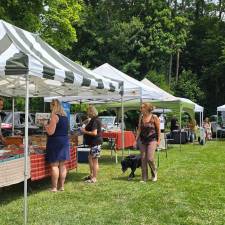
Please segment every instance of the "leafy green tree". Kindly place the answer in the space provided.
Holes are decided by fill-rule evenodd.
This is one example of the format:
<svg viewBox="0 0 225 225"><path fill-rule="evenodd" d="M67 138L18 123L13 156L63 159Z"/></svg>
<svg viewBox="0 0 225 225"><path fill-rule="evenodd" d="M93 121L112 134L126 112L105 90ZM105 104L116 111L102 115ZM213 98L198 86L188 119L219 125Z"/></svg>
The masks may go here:
<svg viewBox="0 0 225 225"><path fill-rule="evenodd" d="M201 102L204 98L204 93L199 86L199 82L197 79L196 74L194 74L190 71L182 71L180 78L178 82L173 84L173 89L176 97L177 96L187 98L197 103L197 102Z"/></svg>
<svg viewBox="0 0 225 225"><path fill-rule="evenodd" d="M64 50L70 48L73 42L77 41L77 36L74 24L75 25L80 21L79 14L82 8L79 0L48 0L48 4L44 8L44 12L40 15L41 23L41 27L39 31L44 40L59 50Z"/></svg>
<svg viewBox="0 0 225 225"><path fill-rule="evenodd" d="M187 37L187 33L186 29L188 25L188 19L179 15L177 15L174 19L170 20L171 9L167 7L166 2L162 0L144 1L145 0L135 1L130 1L102 0L100 1L86 1L85 9L82 14L82 26L77 28L78 34L78 42L74 44L73 49L69 54L71 58L77 59L85 65L89 65L92 68L107 62L128 74L140 80L142 79L149 70L167 71L168 65L168 57L171 52L175 52L185 46L185 41Z"/></svg>
<svg viewBox="0 0 225 225"><path fill-rule="evenodd" d="M70 48L73 42L77 41L77 38L75 26L80 21L79 14L82 8L82 1L78 0L35 0L37 1L29 0L0 0L0 18L1 18L13 24L29 31L34 32L39 34L51 45L59 50L64 50Z"/></svg>

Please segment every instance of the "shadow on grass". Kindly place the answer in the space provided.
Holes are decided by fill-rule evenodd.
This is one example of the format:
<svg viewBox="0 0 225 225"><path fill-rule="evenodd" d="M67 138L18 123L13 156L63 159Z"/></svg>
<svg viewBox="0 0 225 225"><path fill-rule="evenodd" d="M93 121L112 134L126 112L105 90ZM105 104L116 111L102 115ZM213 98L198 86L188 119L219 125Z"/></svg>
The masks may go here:
<svg viewBox="0 0 225 225"><path fill-rule="evenodd" d="M0 199L1 205L6 205L11 202L18 199L23 198L24 194L24 182L20 182L20 183L0 188ZM51 179L52 178L48 177L41 180L35 181L31 181L29 178L27 185L28 195L30 195L38 193L46 190L50 188L51 184ZM82 178L87 175L86 173L76 172L76 170L72 170L67 174L66 183L69 182L77 183L82 181Z"/></svg>
<svg viewBox="0 0 225 225"><path fill-rule="evenodd" d="M128 176L130 174L126 174L128 175L125 175L122 177L123 176L118 177L114 177L110 178L113 180L122 181L130 182L129 183L134 182L137 183L135 182L140 182L141 178L141 176L138 176L138 175L133 178L134 179L128 180Z"/></svg>

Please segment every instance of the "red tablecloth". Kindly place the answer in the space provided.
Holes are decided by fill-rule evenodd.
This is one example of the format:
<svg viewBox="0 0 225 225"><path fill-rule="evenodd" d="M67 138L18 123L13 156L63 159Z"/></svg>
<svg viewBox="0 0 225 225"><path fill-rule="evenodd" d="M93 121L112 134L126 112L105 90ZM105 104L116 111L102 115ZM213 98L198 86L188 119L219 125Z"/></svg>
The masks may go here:
<svg viewBox="0 0 225 225"><path fill-rule="evenodd" d="M122 148L122 132L120 131L106 131L108 132L103 132L102 135L103 138L114 138L115 140L115 147L117 150ZM135 141L135 137L133 132L131 131L124 131L124 146L125 148L132 147L133 147L133 145Z"/></svg>
<svg viewBox="0 0 225 225"><path fill-rule="evenodd" d="M37 180L50 176L50 167L48 163L46 162L45 158L45 154L32 154L31 156L30 154L30 159L31 175L31 179L32 181ZM77 166L76 154L77 150L76 146L70 148L70 160L66 162L67 171L68 170L70 170L76 168Z"/></svg>

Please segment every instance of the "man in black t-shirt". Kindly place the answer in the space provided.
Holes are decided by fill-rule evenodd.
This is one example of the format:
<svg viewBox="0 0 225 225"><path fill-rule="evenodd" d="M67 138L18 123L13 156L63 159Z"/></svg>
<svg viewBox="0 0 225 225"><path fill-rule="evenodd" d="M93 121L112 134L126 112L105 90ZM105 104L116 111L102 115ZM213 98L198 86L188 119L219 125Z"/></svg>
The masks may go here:
<svg viewBox="0 0 225 225"><path fill-rule="evenodd" d="M90 175L84 178L86 182L91 183L95 183L97 180L97 175L99 168L98 159L100 156L102 140L101 133L101 126L102 128L101 122L98 117L98 113L95 107L91 105L89 105L87 113L88 115L91 119L84 129L83 127L82 130L84 137L85 144L87 144L90 148L89 156L88 157L90 169Z"/></svg>

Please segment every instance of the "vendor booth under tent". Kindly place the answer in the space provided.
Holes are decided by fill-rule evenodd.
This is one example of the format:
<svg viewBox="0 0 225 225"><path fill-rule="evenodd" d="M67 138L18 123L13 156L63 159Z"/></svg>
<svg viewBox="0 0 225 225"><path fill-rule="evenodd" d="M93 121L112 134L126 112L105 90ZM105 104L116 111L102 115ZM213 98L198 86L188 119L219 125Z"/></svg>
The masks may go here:
<svg viewBox="0 0 225 225"><path fill-rule="evenodd" d="M216 129L216 140L218 135L219 134L217 134L219 130L221 133L222 136L223 132L225 133L225 128L222 127L221 129L220 125L217 123L219 123L218 119L219 113L224 113L225 115L225 105L221 105L223 106L218 106L217 109L217 120L216 124L217 122Z"/></svg>
<svg viewBox="0 0 225 225"><path fill-rule="evenodd" d="M124 114L123 110L124 110L123 104L128 101L135 99L140 102L144 99L160 100L165 98L164 94L160 93L156 90L152 89L152 88L147 86L139 81L129 76L115 68L107 63L106 63L91 71L94 73L104 77L105 78L109 78L119 80L123 82L123 96L113 94L115 93L110 93L110 95L98 95L92 96L94 95L86 96L71 96L59 97L60 100L72 104L89 103L94 104L111 103L116 102L121 110L122 121L121 122L123 127L124 123ZM50 97L46 97L44 101L47 102L51 101L53 99ZM122 133L122 143L124 150L124 136ZM122 132L125 130L122 127ZM123 150L122 153L123 156Z"/></svg>
<svg viewBox="0 0 225 225"><path fill-rule="evenodd" d="M29 97L54 96L82 95L88 94L88 96L110 92L115 93L115 92L119 93L122 87L120 82L112 81L114 80L96 77L85 68L73 62L58 52L42 40L39 36L16 27L0 19L0 95L10 97L16 97L18 96L25 97L25 138L24 161L24 224L27 224L27 180L28 176L27 172L28 142L28 123Z"/></svg>
<svg viewBox="0 0 225 225"><path fill-rule="evenodd" d="M200 115L199 120L199 124L201 128L203 125L203 117L204 107L201 106L196 103L195 103L189 99L185 98L179 98L181 101L189 103L194 104L194 112L199 113Z"/></svg>
<svg viewBox="0 0 225 225"><path fill-rule="evenodd" d="M200 142L205 143L204 138L204 134L202 126L203 126L203 114L204 108L201 106L188 99L176 97L165 91L154 84L150 81L148 79L144 78L142 81L142 82L151 87L154 88L160 92L164 93L167 97L167 101L168 100L170 101L166 103L168 104L169 102L169 106L171 110L173 107L173 111L175 110L176 113L177 109L176 105L180 107L180 112L184 111L188 112L191 117L194 118L192 107L190 109L190 106L186 105L186 106L182 103L187 103L194 104L194 112L195 112L199 113L200 117L199 115L200 134ZM178 98L181 102L177 102ZM175 106L174 104L175 102ZM181 116L180 119L181 120ZM181 123L181 121L179 122Z"/></svg>
<svg viewBox="0 0 225 225"><path fill-rule="evenodd" d="M175 101L175 103L178 99L182 101L180 102L185 102L187 103L194 104L194 112L196 112L203 113L204 109L203 107L186 98L184 98L176 97L165 91L154 84L150 81L148 79L144 78L141 82L142 82L150 87L154 88L156 90L161 93L165 93L163 94L167 97L163 100L170 101ZM201 122L200 124L202 124ZM186 108L187 110L187 107Z"/></svg>
<svg viewBox="0 0 225 225"><path fill-rule="evenodd" d="M202 128L203 120L203 114L204 108L201 106L186 98L184 98L176 97L165 91L154 84L150 81L148 79L144 78L141 82L142 82L150 87L154 88L156 90L161 93L165 93L163 94L167 97L164 100L171 102L175 101L174 102L176 103L178 99L179 100L184 103L186 102L187 103L194 104L194 112L196 112L200 113L200 123L199 123ZM182 109L180 110L188 112L191 115L193 115L192 108L191 111L189 106L185 106L185 104L181 104ZM170 102L170 107L172 106ZM180 104L178 101L178 105Z"/></svg>

